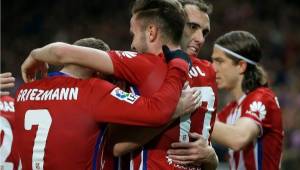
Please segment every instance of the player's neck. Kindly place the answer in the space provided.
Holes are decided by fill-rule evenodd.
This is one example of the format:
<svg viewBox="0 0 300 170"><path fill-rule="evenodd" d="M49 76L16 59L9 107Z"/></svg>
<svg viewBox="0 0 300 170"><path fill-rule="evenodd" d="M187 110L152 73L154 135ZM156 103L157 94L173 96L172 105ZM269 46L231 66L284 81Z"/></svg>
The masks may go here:
<svg viewBox="0 0 300 170"><path fill-rule="evenodd" d="M168 44L167 45L171 51L178 50L176 49L181 49L180 45Z"/></svg>
<svg viewBox="0 0 300 170"><path fill-rule="evenodd" d="M237 102L244 94L244 93L242 89L242 82L243 78L241 77L235 85L230 91L231 94L235 99Z"/></svg>
<svg viewBox="0 0 300 170"><path fill-rule="evenodd" d="M240 85L239 87L237 87L231 90L231 92L230 92L232 96L233 96L236 101L238 101L244 94L243 90L242 89Z"/></svg>
<svg viewBox="0 0 300 170"><path fill-rule="evenodd" d="M179 49L181 49L180 46L181 45L174 45L173 43L161 44L163 43L158 43L154 45L153 45L148 48L148 52L153 53L151 54L160 55L158 54L162 53L162 45L167 45L171 51Z"/></svg>
<svg viewBox="0 0 300 170"><path fill-rule="evenodd" d="M66 66L60 71L72 77L82 79L87 79L91 77L92 75L91 71L88 69L77 66Z"/></svg>
<svg viewBox="0 0 300 170"><path fill-rule="evenodd" d="M241 82L240 84L236 86L232 89L231 89L230 93L234 98L237 102L244 94L245 94L242 88Z"/></svg>

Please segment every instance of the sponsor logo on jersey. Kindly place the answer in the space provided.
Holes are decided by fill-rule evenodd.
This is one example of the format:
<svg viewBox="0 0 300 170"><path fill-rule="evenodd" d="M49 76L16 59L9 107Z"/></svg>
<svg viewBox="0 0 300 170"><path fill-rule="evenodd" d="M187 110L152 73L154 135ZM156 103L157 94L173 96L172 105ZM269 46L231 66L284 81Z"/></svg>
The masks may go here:
<svg viewBox="0 0 300 170"><path fill-rule="evenodd" d="M257 117L257 114L258 112L259 120L263 120L265 117L267 112L266 111L265 105L260 101L254 101L254 103L253 101L251 105L250 103L250 110L248 110L247 109L246 114L250 114L256 117Z"/></svg>
<svg viewBox="0 0 300 170"><path fill-rule="evenodd" d="M127 102L131 104L133 104L140 96L130 93L125 92L119 88L116 88L112 90L111 95L115 97L120 100Z"/></svg>

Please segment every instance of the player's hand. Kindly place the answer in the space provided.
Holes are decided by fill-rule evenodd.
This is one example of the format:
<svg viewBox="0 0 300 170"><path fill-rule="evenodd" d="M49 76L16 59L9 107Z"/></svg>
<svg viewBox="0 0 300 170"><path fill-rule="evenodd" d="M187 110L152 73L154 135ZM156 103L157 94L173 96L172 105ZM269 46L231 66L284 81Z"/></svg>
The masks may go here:
<svg viewBox="0 0 300 170"><path fill-rule="evenodd" d="M162 48L164 55L165 58L167 63L173 59L178 58L180 58L187 62L189 66L189 70L190 69L192 65L189 55L182 50L178 49L174 51L169 51L171 50L167 47L169 46L163 45Z"/></svg>
<svg viewBox="0 0 300 170"><path fill-rule="evenodd" d="M16 78L12 77L12 73L8 72L4 73L0 73L0 96L3 96L11 94L8 92L10 91L3 91L4 89L11 88L15 86L15 79Z"/></svg>
<svg viewBox="0 0 300 170"><path fill-rule="evenodd" d="M214 165L215 168L218 164L218 160L215 152L213 148L209 145L207 140L204 137L197 133L190 133L189 135L192 139L193 142L188 142L186 143L182 142L172 143L171 145L171 149L167 150L168 158L172 159L172 162L182 165L187 165L202 166L203 164L207 164Z"/></svg>
<svg viewBox="0 0 300 170"><path fill-rule="evenodd" d="M174 119L184 115L184 114L188 114L191 113L197 109L201 104L201 92L195 88L190 88L190 87L187 81L184 85L179 101L177 105L176 110L172 118Z"/></svg>
<svg viewBox="0 0 300 170"><path fill-rule="evenodd" d="M34 59L30 54L25 61L23 63L21 67L22 77L25 83L30 82L36 80L36 76L38 72L41 72L42 77L43 77L47 76L48 64Z"/></svg>

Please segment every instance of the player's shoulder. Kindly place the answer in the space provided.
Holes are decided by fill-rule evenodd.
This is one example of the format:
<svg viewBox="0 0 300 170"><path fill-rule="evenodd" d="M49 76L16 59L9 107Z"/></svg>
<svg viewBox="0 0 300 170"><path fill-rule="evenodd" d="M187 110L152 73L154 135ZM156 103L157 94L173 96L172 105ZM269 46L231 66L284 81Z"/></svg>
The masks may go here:
<svg viewBox="0 0 300 170"><path fill-rule="evenodd" d="M247 95L243 101L242 103L243 107L241 108L245 109L245 113L248 114L255 115L252 113L259 113L259 119L261 120L265 119L266 116L271 114L267 114L270 110L274 110L274 109L278 111L279 107L280 109L279 103L277 98L270 88L266 87L260 87L256 89L247 94Z"/></svg>
<svg viewBox="0 0 300 170"><path fill-rule="evenodd" d="M256 89L247 94L246 100L259 100L264 101L272 99L275 97L276 97L274 93L270 88L266 87L260 87Z"/></svg>
<svg viewBox="0 0 300 170"><path fill-rule="evenodd" d="M107 52L111 55L112 55L116 56L122 59L131 59L136 58L151 57L156 56L156 55L149 53L140 53L133 51L124 51L116 50L112 50Z"/></svg>
<svg viewBox="0 0 300 170"><path fill-rule="evenodd" d="M207 60L198 58L195 56L190 57L192 58L192 60L193 66L197 66L206 71L206 72L210 72L214 74L215 74L215 72L213 66L211 62Z"/></svg>
<svg viewBox="0 0 300 170"><path fill-rule="evenodd" d="M58 86L61 84L65 84L67 83L72 84L70 83L76 81L76 79L68 76L50 76L37 80L27 83L22 84L19 88L20 89L30 88L35 87L46 87L44 88Z"/></svg>
<svg viewBox="0 0 300 170"><path fill-rule="evenodd" d="M270 88L264 87L260 87L249 93L245 99L245 102L242 102L246 105L249 105L250 107L261 108L265 108L265 109L269 107L273 107L280 108L278 100L274 93Z"/></svg>
<svg viewBox="0 0 300 170"><path fill-rule="evenodd" d="M201 79L202 83L203 81L215 84L216 74L216 73L212 65L212 63L206 60L197 58L198 57L192 56L191 55L192 63L192 67L190 71L189 70L189 75L191 78L193 77Z"/></svg>
<svg viewBox="0 0 300 170"><path fill-rule="evenodd" d="M100 88L104 86L109 87L111 87L116 86L109 82L109 81L98 78L91 78L89 79L88 79L84 82L87 83L91 86L95 86L97 88L99 87Z"/></svg>
<svg viewBox="0 0 300 170"><path fill-rule="evenodd" d="M201 59L196 56L193 55L191 56L192 62L198 63L196 64L201 65L204 67L212 67L212 63L210 61L203 59Z"/></svg>
<svg viewBox="0 0 300 170"><path fill-rule="evenodd" d="M10 101L8 102L13 101L14 101L14 98L10 96L6 95L5 96L1 96L0 101Z"/></svg>

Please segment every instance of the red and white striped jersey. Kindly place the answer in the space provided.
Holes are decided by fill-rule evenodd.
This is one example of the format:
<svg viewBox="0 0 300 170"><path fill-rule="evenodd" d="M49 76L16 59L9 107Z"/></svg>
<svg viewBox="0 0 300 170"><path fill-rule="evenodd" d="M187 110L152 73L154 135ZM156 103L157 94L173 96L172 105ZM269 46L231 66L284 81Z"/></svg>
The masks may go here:
<svg viewBox="0 0 300 170"><path fill-rule="evenodd" d="M70 77L60 72L53 74L53 76L29 83L23 84L18 90L16 94L16 116L15 121L16 139L22 163L23 170L31 169L60 170L70 169L74 170L91 169L97 169L99 148L104 132L100 127L106 122L131 125L150 126L160 126L169 121L176 106L181 92L182 87L185 81L188 67L187 63L180 59L175 59L168 66L168 70L166 78L160 90L148 97L139 96L124 92L114 85L106 81L97 78L83 79L78 79Z"/></svg>
<svg viewBox="0 0 300 170"><path fill-rule="evenodd" d="M132 160L130 164L127 163L126 169L130 168L135 170L142 169L154 170L161 169L185 169L189 167L180 168L170 160L166 158L168 149L170 148L171 143L180 141L184 142L189 141L188 132L196 132L202 134L205 138L209 140L213 127L216 115L217 98L216 93L215 73L211 64L207 61L196 58L196 56L191 56L193 65L190 71L188 80L191 87L197 87L201 92L203 101L202 106L193 113L185 116L177 120L160 135L143 147L143 151L131 154ZM129 77L136 87L139 94L148 95L156 91L160 85L165 76L166 72L164 68L166 64L162 54L158 57L153 56L135 57L129 57L123 54L125 52L109 52L115 68L115 76L124 79ZM115 162L115 165L110 165L107 162L104 169L117 169L121 163L124 170L124 158L121 162ZM127 67L117 67L120 65L127 65ZM154 80L153 75L157 75ZM138 69L135 68L139 65Z"/></svg>
<svg viewBox="0 0 300 170"><path fill-rule="evenodd" d="M273 170L280 169L280 162L282 151L283 130L282 127L282 117L281 112L277 98L274 94L269 88L261 87L253 91L248 94L243 96L239 101L235 101L228 104L218 115L218 119L223 122L229 124L234 124L238 119L242 117L246 117L251 119L255 121L261 128L261 135L243 149L239 151L234 151L229 148L230 162L230 168L233 170L261 170L268 169Z"/></svg>

